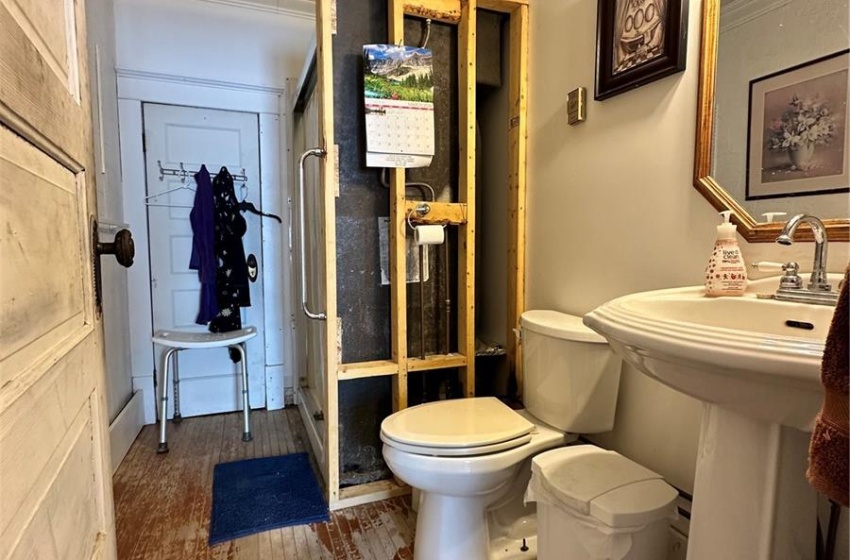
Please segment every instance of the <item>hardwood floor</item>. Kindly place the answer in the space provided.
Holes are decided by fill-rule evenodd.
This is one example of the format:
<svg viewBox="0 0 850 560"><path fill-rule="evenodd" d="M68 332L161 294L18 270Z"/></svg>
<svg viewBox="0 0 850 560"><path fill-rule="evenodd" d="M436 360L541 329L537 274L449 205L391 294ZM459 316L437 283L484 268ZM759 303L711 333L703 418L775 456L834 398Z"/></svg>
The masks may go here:
<svg viewBox="0 0 850 560"><path fill-rule="evenodd" d="M181 425L168 424L169 454L156 454L158 435L156 426L145 426L113 478L119 560L187 560L191 559L264 560L323 560L332 559L377 560L412 559L415 513L411 510L408 496L331 512L331 522L276 529L210 547L207 542L211 508L213 467L218 463L309 451L309 443L297 409L291 406L285 410L251 412L254 441L246 443L241 442L241 413L236 413L184 419Z"/></svg>

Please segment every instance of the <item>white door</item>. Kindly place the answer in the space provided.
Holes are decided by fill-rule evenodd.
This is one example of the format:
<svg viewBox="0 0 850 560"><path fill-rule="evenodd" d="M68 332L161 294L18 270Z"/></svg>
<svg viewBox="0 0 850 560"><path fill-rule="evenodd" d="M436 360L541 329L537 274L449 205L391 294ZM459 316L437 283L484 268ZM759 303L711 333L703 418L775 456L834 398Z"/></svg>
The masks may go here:
<svg viewBox="0 0 850 560"><path fill-rule="evenodd" d="M0 255L0 558L115 558L115 537L105 399L102 325L95 311L91 254L91 221L96 209L85 38L85 5L79 0L28 1L0 0Z"/></svg>
<svg viewBox="0 0 850 560"><path fill-rule="evenodd" d="M148 219L153 328L207 331L207 326L194 323L199 309L200 287L197 271L189 269L193 235L189 217L194 198L195 183L191 173L187 178L160 173L162 169L198 170L204 163L213 179L223 165L233 176L245 174L245 179L233 181L237 199L250 201L260 210L260 172L258 114L144 103L145 158L148 204ZM237 364L232 362L226 349L213 349L180 351L179 359L181 415L191 416L240 410L241 387ZM242 324L257 327L258 336L247 342L250 404L252 408L265 407L264 336L261 237L261 218L246 211L247 231L242 240L246 255L255 254L259 267L256 282L250 284L251 307L242 308ZM161 378L163 348L155 348L157 368ZM173 416L173 399L169 399L168 417Z"/></svg>

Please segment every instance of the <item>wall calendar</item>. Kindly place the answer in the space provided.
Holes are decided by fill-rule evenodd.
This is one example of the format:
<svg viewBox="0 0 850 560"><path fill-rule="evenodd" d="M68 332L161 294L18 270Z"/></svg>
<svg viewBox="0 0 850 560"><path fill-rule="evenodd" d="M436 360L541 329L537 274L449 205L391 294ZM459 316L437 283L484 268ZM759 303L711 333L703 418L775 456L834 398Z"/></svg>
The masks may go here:
<svg viewBox="0 0 850 560"><path fill-rule="evenodd" d="M366 163L368 167L424 167L430 165L435 149L432 67L432 53L429 49L381 44L371 44L363 47L365 63L364 88L367 154Z"/></svg>

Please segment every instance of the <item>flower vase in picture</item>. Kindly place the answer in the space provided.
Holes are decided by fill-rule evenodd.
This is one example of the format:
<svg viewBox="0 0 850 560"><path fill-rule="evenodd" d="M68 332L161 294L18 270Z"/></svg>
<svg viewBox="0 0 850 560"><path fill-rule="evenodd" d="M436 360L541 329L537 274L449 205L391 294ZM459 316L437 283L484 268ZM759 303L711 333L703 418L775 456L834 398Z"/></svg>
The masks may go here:
<svg viewBox="0 0 850 560"><path fill-rule="evenodd" d="M787 107L782 116L772 122L769 149L775 151L787 151L790 157L790 165L795 169L804 171L810 169L816 145L829 143L834 133L834 122L829 104L817 98L802 98L794 94L789 102Z"/></svg>
<svg viewBox="0 0 850 560"><path fill-rule="evenodd" d="M746 165L746 201L793 196L830 194L850 191L850 107L848 103L850 87L850 48L840 52L794 66L750 81Z"/></svg>
<svg viewBox="0 0 850 560"><path fill-rule="evenodd" d="M788 152L793 168L805 171L811 167L811 161L815 151L816 142L808 141L788 147Z"/></svg>

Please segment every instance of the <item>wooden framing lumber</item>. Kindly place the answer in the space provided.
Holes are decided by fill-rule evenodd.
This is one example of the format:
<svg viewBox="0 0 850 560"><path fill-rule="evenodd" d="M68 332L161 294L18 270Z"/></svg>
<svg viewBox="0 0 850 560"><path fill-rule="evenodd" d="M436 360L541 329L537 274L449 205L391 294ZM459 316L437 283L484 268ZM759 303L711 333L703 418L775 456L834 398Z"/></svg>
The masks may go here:
<svg viewBox="0 0 850 560"><path fill-rule="evenodd" d="M518 396L522 397L522 350L514 333L520 328L519 319L525 307L525 222L527 135L528 63L528 6L520 5L511 12L510 22L509 99L508 165L509 169L508 192L508 273L507 292L508 296L506 345L509 369L516 379Z"/></svg>
<svg viewBox="0 0 850 560"><path fill-rule="evenodd" d="M398 372L398 364L390 360L378 360L368 362L341 364L338 371L338 379L342 380L391 375L396 375Z"/></svg>
<svg viewBox="0 0 850 560"><path fill-rule="evenodd" d="M477 0L461 0L461 18L458 31L459 134L459 150L460 154L458 188L458 202L467 204L467 222L458 232L458 352L467 356L475 356L475 241L476 213L475 209L476 133L476 14ZM468 397L474 396L475 382L475 362L472 358L461 371L464 394Z"/></svg>
<svg viewBox="0 0 850 560"><path fill-rule="evenodd" d="M397 366L397 373L393 378L393 410L397 411L406 408L408 387L407 378L407 321L406 248L405 193L405 170L401 168L390 169L390 240L391 326L391 359ZM404 44L404 8L402 0L389 0L389 41L394 44Z"/></svg>
<svg viewBox="0 0 850 560"><path fill-rule="evenodd" d="M431 209L426 215L419 215L415 210L424 203L422 201L406 201L405 206L405 216L407 216L410 222L418 224L444 224L459 225L467 223L467 215L468 209L467 204L438 202L429 202L425 203Z"/></svg>
<svg viewBox="0 0 850 560"><path fill-rule="evenodd" d="M326 365L324 411L325 418L324 443L325 464L327 468L325 475L329 503L336 502L339 496L339 434L338 387L330 372L336 372L338 359L337 340L338 319L337 314L336 229L335 194L337 190L335 167L335 137L333 111L334 106L332 36L332 0L317 0L317 57L319 104L319 132L326 154L320 164L320 183L324 196L324 219L323 228L325 248L324 259L325 310L327 317L323 335L323 345Z"/></svg>
<svg viewBox="0 0 850 560"><path fill-rule="evenodd" d="M457 24L461 19L461 0L404 0L403 13L405 14L448 23Z"/></svg>
<svg viewBox="0 0 850 560"><path fill-rule="evenodd" d="M528 6L528 0L478 0L478 8L500 12L504 13L513 14L515 9Z"/></svg>
<svg viewBox="0 0 850 560"><path fill-rule="evenodd" d="M465 367L468 361L466 356L458 354L448 354L446 355L434 355L428 356L424 359L411 357L408 361L408 371L420 371L459 368Z"/></svg>
<svg viewBox="0 0 850 560"><path fill-rule="evenodd" d="M394 479L389 480L383 480L362 484L341 489L339 500L329 506L331 510L336 510L404 495L411 493L411 488L405 484L398 482Z"/></svg>

